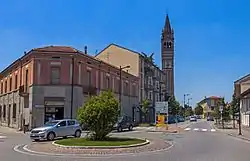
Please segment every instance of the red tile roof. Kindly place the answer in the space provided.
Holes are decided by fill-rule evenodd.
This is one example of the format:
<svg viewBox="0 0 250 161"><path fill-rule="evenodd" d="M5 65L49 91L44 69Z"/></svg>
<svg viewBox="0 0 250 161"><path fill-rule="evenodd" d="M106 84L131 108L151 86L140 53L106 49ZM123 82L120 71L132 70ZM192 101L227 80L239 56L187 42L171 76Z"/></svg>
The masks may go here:
<svg viewBox="0 0 250 161"><path fill-rule="evenodd" d="M78 50L68 46L46 46L44 47L32 49L33 51L46 52L61 52L70 53L74 53L79 52Z"/></svg>
<svg viewBox="0 0 250 161"><path fill-rule="evenodd" d="M211 96L207 98L214 99L221 99L221 97L215 96Z"/></svg>

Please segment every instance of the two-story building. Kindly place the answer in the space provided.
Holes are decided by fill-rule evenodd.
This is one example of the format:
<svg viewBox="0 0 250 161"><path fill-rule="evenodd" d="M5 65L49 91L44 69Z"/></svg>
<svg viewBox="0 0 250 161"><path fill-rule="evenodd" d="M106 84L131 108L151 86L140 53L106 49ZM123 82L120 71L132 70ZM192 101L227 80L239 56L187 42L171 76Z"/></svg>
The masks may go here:
<svg viewBox="0 0 250 161"><path fill-rule="evenodd" d="M105 62L113 65L117 67L130 65L130 68L124 70L131 74L137 77L139 77L140 81L139 82L139 102L142 103L145 99L149 100L151 104L150 109L150 121L154 121L154 114L155 114L154 110L155 102L161 101L165 101L166 84L167 84L166 80L166 76L164 74L162 70L153 63L150 59L150 57L142 53L137 52L127 48L120 46L116 44L111 44L108 46L96 55L95 57Z"/></svg>
<svg viewBox="0 0 250 161"><path fill-rule="evenodd" d="M121 96L121 106L122 115L126 115L133 116L133 107L139 105L138 96L138 88L139 79L125 71L120 72L119 68L102 61L96 59L87 53L87 46L84 52L78 50L71 47L63 46L48 46L46 47L32 49L10 65L0 73L0 125L16 128L22 128L23 125L29 125L29 128L37 127L42 125L51 118L57 119L68 118L75 118L77 114L77 109L83 105L90 95L96 95L101 91L112 90L118 98Z"/></svg>
<svg viewBox="0 0 250 161"><path fill-rule="evenodd" d="M247 75L241 78L234 82L234 91L237 98L240 98L240 110L242 125L246 126L250 126L250 74Z"/></svg>
<svg viewBox="0 0 250 161"><path fill-rule="evenodd" d="M219 100L220 102L222 98L223 99L222 97L214 96L209 96L211 97L206 97L198 103L203 109L203 118L205 118L211 114L215 109L218 106L219 102Z"/></svg>

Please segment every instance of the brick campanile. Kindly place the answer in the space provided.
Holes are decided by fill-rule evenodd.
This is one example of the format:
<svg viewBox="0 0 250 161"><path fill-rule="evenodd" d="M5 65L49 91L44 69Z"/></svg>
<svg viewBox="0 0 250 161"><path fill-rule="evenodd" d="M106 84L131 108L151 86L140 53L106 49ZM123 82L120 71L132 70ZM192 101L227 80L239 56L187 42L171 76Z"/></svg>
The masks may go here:
<svg viewBox="0 0 250 161"><path fill-rule="evenodd" d="M167 93L171 96L174 96L174 32L173 28L171 28L169 17L170 16L166 15L165 24L165 25L162 31L161 40L161 51L162 65L162 69L165 74L166 74L166 89Z"/></svg>

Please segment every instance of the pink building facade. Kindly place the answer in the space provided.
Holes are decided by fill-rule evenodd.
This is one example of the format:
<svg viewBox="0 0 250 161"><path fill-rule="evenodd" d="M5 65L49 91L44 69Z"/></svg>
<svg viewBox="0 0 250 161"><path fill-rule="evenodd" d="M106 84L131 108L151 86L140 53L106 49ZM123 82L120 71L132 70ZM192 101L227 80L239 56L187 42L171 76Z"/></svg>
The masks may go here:
<svg viewBox="0 0 250 161"><path fill-rule="evenodd" d="M122 76L121 82L120 81L120 69L92 57L87 54L87 49L83 52L73 48L64 46L48 46L41 48L33 49L12 64L1 72L0 77L1 84L0 89L0 125L16 128L21 128L24 124L29 126L31 128L43 125L50 118L56 119L71 118L75 118L77 113L77 109L83 105L89 97L91 95L96 95L101 91L112 90L119 100L120 83L122 87L121 90L121 97L122 115L126 115L134 117L133 107L139 105L138 93L139 89L138 84L139 79L131 74L122 71L121 78Z"/></svg>

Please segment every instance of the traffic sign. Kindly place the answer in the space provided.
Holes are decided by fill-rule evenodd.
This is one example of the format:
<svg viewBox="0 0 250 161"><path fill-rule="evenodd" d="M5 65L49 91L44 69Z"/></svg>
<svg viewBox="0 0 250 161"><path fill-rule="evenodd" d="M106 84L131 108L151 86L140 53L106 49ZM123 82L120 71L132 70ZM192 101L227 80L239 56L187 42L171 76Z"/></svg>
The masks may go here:
<svg viewBox="0 0 250 161"><path fill-rule="evenodd" d="M223 106L221 104L219 111L222 112L223 110Z"/></svg>

